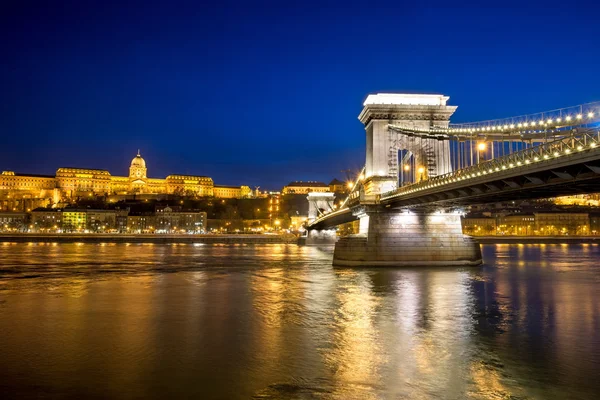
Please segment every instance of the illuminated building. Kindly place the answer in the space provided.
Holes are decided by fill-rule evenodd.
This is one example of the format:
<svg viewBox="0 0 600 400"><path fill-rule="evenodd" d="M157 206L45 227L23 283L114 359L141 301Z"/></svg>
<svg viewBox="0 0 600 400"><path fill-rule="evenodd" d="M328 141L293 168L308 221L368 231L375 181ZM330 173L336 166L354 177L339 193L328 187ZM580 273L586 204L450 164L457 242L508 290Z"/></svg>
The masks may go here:
<svg viewBox="0 0 600 400"><path fill-rule="evenodd" d="M181 212L178 208L166 206L166 207L157 208L155 214L155 231L159 233L183 232L192 233L200 233L205 232L207 221L207 212L191 212L187 211Z"/></svg>
<svg viewBox="0 0 600 400"><path fill-rule="evenodd" d="M528 236L532 235L545 236L568 235L593 235L599 232L597 226L600 225L600 218L590 216L588 213L560 212L535 212L530 214L516 214L500 216L497 219L493 217L473 216L468 216L462 219L463 233L470 235L478 236L495 235L505 235Z"/></svg>
<svg viewBox="0 0 600 400"><path fill-rule="evenodd" d="M252 190L247 186L231 186L215 185L213 188L214 197L221 198L243 198L252 197Z"/></svg>
<svg viewBox="0 0 600 400"><path fill-rule="evenodd" d="M596 193L597 194L585 194L568 196L558 197L554 199L554 203L560 205L568 205L591 206L600 206L600 195Z"/></svg>
<svg viewBox="0 0 600 400"><path fill-rule="evenodd" d="M585 235L590 234L590 219L588 213L556 212L541 212L539 213L534 213L536 230L541 235Z"/></svg>
<svg viewBox="0 0 600 400"><path fill-rule="evenodd" d="M339 193L344 193L348 192L349 187L348 189L347 183L345 183L336 179L333 179L329 184L329 190L330 192Z"/></svg>
<svg viewBox="0 0 600 400"><path fill-rule="evenodd" d="M166 179L166 190L162 192L185 195L208 196L214 196L214 184L212 178L201 176L177 175L169 175Z"/></svg>
<svg viewBox="0 0 600 400"><path fill-rule="evenodd" d="M305 181L307 182L299 181L294 181L296 182L291 182L282 189L282 195L293 194L307 194L311 192L329 192L330 190L329 186L324 183L315 181Z"/></svg>
<svg viewBox="0 0 600 400"><path fill-rule="evenodd" d="M151 233L155 231L156 221L156 217L151 213L133 213L128 216L127 221L127 233Z"/></svg>
<svg viewBox="0 0 600 400"><path fill-rule="evenodd" d="M461 219L463 231L465 234L474 235L494 235L496 232L496 218L483 216L477 217L466 217Z"/></svg>
<svg viewBox="0 0 600 400"><path fill-rule="evenodd" d="M146 162L138 152L131 162L128 176L112 176L108 170L65 167L58 168L55 176L45 175L22 174L11 171L4 171L0 176L0 210L17 211L29 211L39 207L54 206L62 200L98 196L140 194L169 194L204 197L235 198L252 197L253 193L248 186L215 186L212 178L205 176L177 175L170 175L163 179L159 178L149 178Z"/></svg>
<svg viewBox="0 0 600 400"><path fill-rule="evenodd" d="M23 227L26 226L28 219L28 214L24 212L0 212L0 231L13 231L22 230Z"/></svg>
<svg viewBox="0 0 600 400"><path fill-rule="evenodd" d="M535 214L517 214L515 215L508 215L499 217L498 221L497 228L499 234L510 235L522 235L524 236L533 234L535 229Z"/></svg>
<svg viewBox="0 0 600 400"><path fill-rule="evenodd" d="M63 230L68 232L73 231L83 230L87 228L87 214L86 210L64 210L62 214L62 222Z"/></svg>
<svg viewBox="0 0 600 400"><path fill-rule="evenodd" d="M595 235L596 235L600 234L600 214L596 213L593 213L589 215L590 225L590 234Z"/></svg>
<svg viewBox="0 0 600 400"><path fill-rule="evenodd" d="M31 214L31 230L36 231L53 230L62 229L62 211L57 209L52 210L34 210Z"/></svg>
<svg viewBox="0 0 600 400"><path fill-rule="evenodd" d="M55 176L31 174L22 174L11 171L3 171L0 175L0 210L13 211L27 211L50 204L57 203L60 199L60 191L57 187Z"/></svg>

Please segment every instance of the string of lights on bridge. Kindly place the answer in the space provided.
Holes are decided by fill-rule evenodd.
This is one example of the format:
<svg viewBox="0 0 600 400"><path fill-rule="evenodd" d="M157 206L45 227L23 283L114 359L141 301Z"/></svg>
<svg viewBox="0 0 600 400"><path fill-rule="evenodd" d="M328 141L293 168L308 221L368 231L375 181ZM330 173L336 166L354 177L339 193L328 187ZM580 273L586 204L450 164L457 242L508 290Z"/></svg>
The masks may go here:
<svg viewBox="0 0 600 400"><path fill-rule="evenodd" d="M600 119L600 102L594 102L571 107L564 108L532 114L494 120L469 123L455 124L451 124L448 131L452 133L483 133L487 132L520 131L533 131L537 130L566 128L596 122Z"/></svg>
<svg viewBox="0 0 600 400"><path fill-rule="evenodd" d="M584 118L583 114L578 114L573 117L569 115L564 118L559 117L555 119L550 118L544 121L543 120L524 122L513 124L496 125L473 128L449 128L449 132L470 133L496 131L502 131L518 129L524 129L529 128L533 129L543 127L560 127L575 126L582 122ZM593 120L596 114L590 111L587 115L587 120ZM576 123L569 123L571 122L578 122Z"/></svg>
<svg viewBox="0 0 600 400"><path fill-rule="evenodd" d="M429 135L434 134L465 136L467 138L474 134L505 133L511 133L515 132L526 133L540 133L549 130L559 130L576 126L595 123L600 121L600 102L593 102L576 106L514 117L486 121L451 124L447 127L433 127L426 129L421 129L409 126L394 124L390 124L391 129L402 131L404 133L408 133Z"/></svg>
<svg viewBox="0 0 600 400"><path fill-rule="evenodd" d="M484 175L502 172L509 169L570 155L577 152L600 150L600 131L596 129L586 129L578 134L572 128L580 126L588 126L600 121L600 101L581 105L534 114L496 120L459 124L450 124L449 128L433 127L425 130L407 126L389 125L390 129L417 136L423 133L423 137L434 134L450 135L461 140L473 140L472 134L507 133L534 133L551 131L556 132L566 129L567 135L584 135L589 142L579 142L575 145L570 145L560 139L538 146L530 147L512 154L496 158L445 174L399 188L392 192L383 193L378 200L385 200L449 184L480 177ZM350 194L341 204L318 218L315 222L349 211L349 201L356 198L365 176L365 167L355 180L348 183ZM482 151L486 149L486 141L477 143L477 150ZM545 151L558 145L560 149ZM423 174L424 170L421 166L418 171Z"/></svg>

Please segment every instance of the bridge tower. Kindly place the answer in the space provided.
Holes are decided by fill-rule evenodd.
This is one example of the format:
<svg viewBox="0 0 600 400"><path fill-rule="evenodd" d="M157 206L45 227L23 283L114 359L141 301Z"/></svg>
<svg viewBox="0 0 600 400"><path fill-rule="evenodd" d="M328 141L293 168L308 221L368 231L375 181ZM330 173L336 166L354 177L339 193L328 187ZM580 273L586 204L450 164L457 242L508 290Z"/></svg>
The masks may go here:
<svg viewBox="0 0 600 400"><path fill-rule="evenodd" d="M406 150L412 153L417 165L430 176L434 176L451 172L451 163L449 142L406 135L390 130L388 125L393 125L413 131L423 130L428 131L432 128L448 128L450 116L455 112L457 106L450 106L446 104L450 97L441 95L379 93L369 95L364 102L364 107L358 118L364 124L366 132L366 145L365 194L374 196L397 188L399 170L402 166L398 164L398 150Z"/></svg>
<svg viewBox="0 0 600 400"><path fill-rule="evenodd" d="M312 192L308 194L307 199L309 203L308 218L308 223L311 223L323 213L333 211L334 209L335 194L331 192ZM337 239L335 227L321 230L312 229L307 232L307 236L303 237L299 242L299 244L306 245L327 245L334 244Z"/></svg>
<svg viewBox="0 0 600 400"><path fill-rule="evenodd" d="M449 97L441 95L376 94L368 96L359 117L366 130L366 160L364 190L358 201L350 205L351 212L359 218L359 233L339 238L335 245L333 264L340 266L461 266L482 264L480 246L470 238L462 234L460 210L438 207L394 208L380 204L379 195L397 188L398 178L398 150L405 150L410 152L420 170L428 173L424 179L451 172L450 146L441 129L439 137L430 137L431 128L447 128L450 117L458 107L445 105ZM419 130L426 134L420 136Z"/></svg>
<svg viewBox="0 0 600 400"><path fill-rule="evenodd" d="M321 213L325 212L329 212L334 210L334 206L335 194L330 192L309 192L307 198L309 203L308 218L309 223L313 221L320 216Z"/></svg>

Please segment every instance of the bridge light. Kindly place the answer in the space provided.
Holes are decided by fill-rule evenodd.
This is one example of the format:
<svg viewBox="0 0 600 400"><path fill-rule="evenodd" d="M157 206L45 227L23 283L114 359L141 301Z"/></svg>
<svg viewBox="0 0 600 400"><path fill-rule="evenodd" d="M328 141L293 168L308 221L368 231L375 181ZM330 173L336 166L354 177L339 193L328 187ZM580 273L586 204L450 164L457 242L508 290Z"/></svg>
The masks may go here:
<svg viewBox="0 0 600 400"><path fill-rule="evenodd" d="M570 116L568 116L564 119L566 119L566 121L571 121L572 117Z"/></svg>
<svg viewBox="0 0 600 400"><path fill-rule="evenodd" d="M554 152L554 156L557 157L559 156L559 153L558 152Z"/></svg>
<svg viewBox="0 0 600 400"><path fill-rule="evenodd" d="M359 177L359 180L363 181L362 180L364 179L364 175L362 173Z"/></svg>
<svg viewBox="0 0 600 400"><path fill-rule="evenodd" d="M522 165L522 163L523 162L519 161L518 160L517 165L521 166L519 165Z"/></svg>
<svg viewBox="0 0 600 400"><path fill-rule="evenodd" d="M538 161L539 159L539 157L535 156L534 159L534 161Z"/></svg>
<svg viewBox="0 0 600 400"><path fill-rule="evenodd" d="M544 159L548 159L549 157L546 153L543 157Z"/></svg>
<svg viewBox="0 0 600 400"><path fill-rule="evenodd" d="M510 162L509 167L513 168L511 167L514 167L514 165L515 164L511 163Z"/></svg>
<svg viewBox="0 0 600 400"><path fill-rule="evenodd" d="M418 173L420 173L420 174L424 173L424 169L423 167L419 167L418 169Z"/></svg>
<svg viewBox="0 0 600 400"><path fill-rule="evenodd" d="M554 121L552 119L548 119L547 122L549 124L550 124Z"/></svg>
<svg viewBox="0 0 600 400"><path fill-rule="evenodd" d="M582 119L582 114L577 114L576 118L578 119Z"/></svg>
<svg viewBox="0 0 600 400"><path fill-rule="evenodd" d="M511 124L510 127L512 129L516 126L513 124Z"/></svg>
<svg viewBox="0 0 600 400"><path fill-rule="evenodd" d="M410 169L410 167L407 163L406 166L405 164L403 168L404 170L405 171L409 171Z"/></svg>
<svg viewBox="0 0 600 400"><path fill-rule="evenodd" d="M507 167L504 165L502 165L502 169L505 170Z"/></svg>
<svg viewBox="0 0 600 400"><path fill-rule="evenodd" d="M593 112L589 112L588 114L588 118L593 118L594 114Z"/></svg>
<svg viewBox="0 0 600 400"><path fill-rule="evenodd" d="M596 143L591 143L590 146L591 148L595 148L596 147Z"/></svg>
<svg viewBox="0 0 600 400"><path fill-rule="evenodd" d="M565 152L567 154L568 154L572 151L570 149L566 149Z"/></svg>
<svg viewBox="0 0 600 400"><path fill-rule="evenodd" d="M559 123L563 120L561 118L557 118L556 121L558 123Z"/></svg>
<svg viewBox="0 0 600 400"><path fill-rule="evenodd" d="M530 162L530 160L528 159L524 161L526 162L524 163L529 164Z"/></svg>
<svg viewBox="0 0 600 400"><path fill-rule="evenodd" d="M478 150L481 151L487 150L486 149L486 144L484 142L480 142L477 146Z"/></svg>

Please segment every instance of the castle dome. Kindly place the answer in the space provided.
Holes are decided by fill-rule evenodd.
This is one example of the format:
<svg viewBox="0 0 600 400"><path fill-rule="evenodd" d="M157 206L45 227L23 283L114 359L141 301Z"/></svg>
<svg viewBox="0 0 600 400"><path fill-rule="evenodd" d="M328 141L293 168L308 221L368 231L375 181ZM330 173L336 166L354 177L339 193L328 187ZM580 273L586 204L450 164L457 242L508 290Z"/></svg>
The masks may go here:
<svg viewBox="0 0 600 400"><path fill-rule="evenodd" d="M146 168L146 164L144 159L141 156L139 151L138 149L138 153L131 163L131 167L137 167Z"/></svg>

